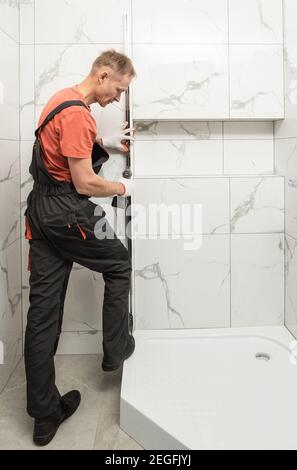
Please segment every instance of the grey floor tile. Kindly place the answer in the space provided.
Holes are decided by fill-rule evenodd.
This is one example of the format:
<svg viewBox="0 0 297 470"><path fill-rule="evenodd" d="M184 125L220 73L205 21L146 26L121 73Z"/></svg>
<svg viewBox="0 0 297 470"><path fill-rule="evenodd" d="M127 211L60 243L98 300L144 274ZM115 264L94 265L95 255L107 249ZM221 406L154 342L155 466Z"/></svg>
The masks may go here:
<svg viewBox="0 0 297 470"><path fill-rule="evenodd" d="M143 450L143 448L133 439L120 428L119 423L120 416L119 413L111 413L107 414L103 414L99 417L96 437L94 445L94 449L107 450Z"/></svg>
<svg viewBox="0 0 297 470"><path fill-rule="evenodd" d="M77 389L81 392L82 398L81 404L75 414L61 425L53 441L44 448L36 446L32 443L33 419L26 414L26 384L23 358L12 375L7 385L0 396L0 449L92 449L95 442L110 440L113 446L128 448L136 443L127 436L119 427L116 421L106 429L107 437L101 425L103 415L108 414L110 418L118 416L119 411L122 368L114 372L104 372L101 368L101 357L96 355L73 355L69 356L59 356L55 357L56 371L56 382L62 395L72 389Z"/></svg>

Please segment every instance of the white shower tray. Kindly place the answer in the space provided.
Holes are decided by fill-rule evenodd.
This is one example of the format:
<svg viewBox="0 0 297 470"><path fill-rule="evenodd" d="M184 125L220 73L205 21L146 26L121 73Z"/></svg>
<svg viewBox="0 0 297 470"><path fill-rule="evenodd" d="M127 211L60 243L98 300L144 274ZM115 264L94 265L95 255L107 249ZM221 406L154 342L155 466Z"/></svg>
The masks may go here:
<svg viewBox="0 0 297 470"><path fill-rule="evenodd" d="M183 449L297 449L297 361L294 354L295 339L284 326L236 328L161 330L134 330L136 345L134 354L124 363L121 394L120 417L120 427L146 449L178 450Z"/></svg>

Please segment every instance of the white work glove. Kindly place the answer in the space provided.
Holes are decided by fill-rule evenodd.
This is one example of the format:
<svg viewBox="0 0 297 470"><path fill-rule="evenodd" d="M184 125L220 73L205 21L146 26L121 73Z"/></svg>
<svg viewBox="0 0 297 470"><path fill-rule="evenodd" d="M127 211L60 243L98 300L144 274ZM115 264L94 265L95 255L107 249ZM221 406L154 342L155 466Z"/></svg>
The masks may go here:
<svg viewBox="0 0 297 470"><path fill-rule="evenodd" d="M120 178L118 181L118 182L123 184L125 188L125 192L124 194L120 194L120 196L126 197L131 195L133 192L133 190L134 184L132 179L124 178L125 177L120 177Z"/></svg>
<svg viewBox="0 0 297 470"><path fill-rule="evenodd" d="M113 133L112 135L104 137L104 136L99 137L99 135L97 138L99 143L101 138L101 141L103 146L109 148L122 151L123 152L127 152L129 147L121 142L126 141L134 141L133 132L136 129L132 128L126 128L129 122L125 122L121 128L121 129ZM132 135L125 135L129 133L130 133L131 131Z"/></svg>

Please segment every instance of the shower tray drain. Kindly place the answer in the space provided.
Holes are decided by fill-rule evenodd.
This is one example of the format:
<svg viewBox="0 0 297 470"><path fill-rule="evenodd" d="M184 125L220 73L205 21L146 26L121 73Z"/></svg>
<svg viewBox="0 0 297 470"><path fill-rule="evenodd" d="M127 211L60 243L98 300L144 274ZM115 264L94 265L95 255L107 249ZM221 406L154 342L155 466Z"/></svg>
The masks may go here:
<svg viewBox="0 0 297 470"><path fill-rule="evenodd" d="M256 359L261 360L269 361L270 359L270 358L269 354L265 353L261 353L263 352L259 353L258 353L255 355Z"/></svg>

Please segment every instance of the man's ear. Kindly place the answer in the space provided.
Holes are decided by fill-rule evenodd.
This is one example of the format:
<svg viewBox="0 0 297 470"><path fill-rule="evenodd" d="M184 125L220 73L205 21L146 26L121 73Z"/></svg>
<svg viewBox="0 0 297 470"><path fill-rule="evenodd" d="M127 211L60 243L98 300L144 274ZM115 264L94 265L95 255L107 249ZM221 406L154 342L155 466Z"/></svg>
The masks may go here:
<svg viewBox="0 0 297 470"><path fill-rule="evenodd" d="M98 80L101 84L102 83L108 78L108 72L106 71L101 71L98 75Z"/></svg>

